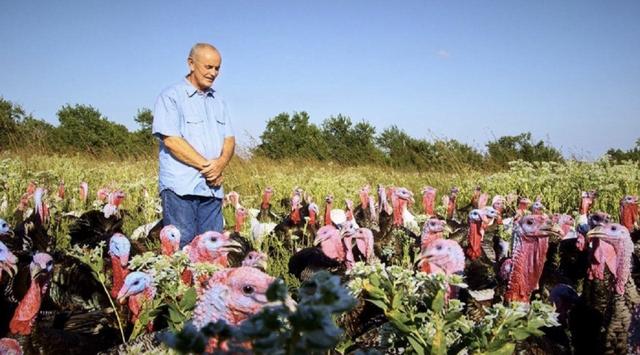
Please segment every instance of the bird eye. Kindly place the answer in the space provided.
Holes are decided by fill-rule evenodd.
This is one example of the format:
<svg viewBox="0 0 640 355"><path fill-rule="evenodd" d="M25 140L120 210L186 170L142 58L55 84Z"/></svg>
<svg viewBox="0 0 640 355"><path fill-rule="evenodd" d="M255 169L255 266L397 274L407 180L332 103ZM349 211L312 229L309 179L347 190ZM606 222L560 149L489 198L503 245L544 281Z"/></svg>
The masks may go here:
<svg viewBox="0 0 640 355"><path fill-rule="evenodd" d="M217 238L216 237L212 237L211 240L213 242L217 242Z"/></svg>
<svg viewBox="0 0 640 355"><path fill-rule="evenodd" d="M138 285L140 282L141 281L137 280L132 284L134 285Z"/></svg>
<svg viewBox="0 0 640 355"><path fill-rule="evenodd" d="M612 226L611 229L612 231L616 231L617 229L617 227L616 226Z"/></svg>
<svg viewBox="0 0 640 355"><path fill-rule="evenodd" d="M247 295L253 294L255 290L254 291L254 287L249 285L244 285L242 289L242 292Z"/></svg>
<svg viewBox="0 0 640 355"><path fill-rule="evenodd" d="M442 248L442 246L438 245L436 248L437 250L441 250Z"/></svg>
<svg viewBox="0 0 640 355"><path fill-rule="evenodd" d="M51 260L47 262L46 265L49 266L53 265L53 261Z"/></svg>
<svg viewBox="0 0 640 355"><path fill-rule="evenodd" d="M530 219L529 218L526 222L528 225L532 225L533 223L534 222Z"/></svg>

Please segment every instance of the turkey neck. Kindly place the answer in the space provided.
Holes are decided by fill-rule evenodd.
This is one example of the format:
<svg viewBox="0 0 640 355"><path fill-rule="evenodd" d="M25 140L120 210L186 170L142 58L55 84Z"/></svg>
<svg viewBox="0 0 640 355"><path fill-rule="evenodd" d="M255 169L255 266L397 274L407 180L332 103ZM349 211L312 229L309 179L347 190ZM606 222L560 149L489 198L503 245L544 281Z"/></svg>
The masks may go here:
<svg viewBox="0 0 640 355"><path fill-rule="evenodd" d="M20 302L10 322L10 331L14 334L27 335L31 334L32 328L38 314L42 300L42 295L46 292L51 278L48 276L39 276L33 279L27 292Z"/></svg>
<svg viewBox="0 0 640 355"><path fill-rule="evenodd" d="M469 247L467 250L467 254L470 259L474 260L481 256L481 243L483 235L482 222L472 222L469 227L468 238L469 243Z"/></svg>
<svg viewBox="0 0 640 355"><path fill-rule="evenodd" d="M453 214L456 208L456 196L451 196L447 207L447 219L451 219L453 218Z"/></svg>
<svg viewBox="0 0 640 355"><path fill-rule="evenodd" d="M115 256L111 256L111 260L113 273L113 283L111 292L111 296L116 299L119 291L122 287L124 283L124 280L128 273L128 268L122 266L120 257Z"/></svg>
<svg viewBox="0 0 640 355"><path fill-rule="evenodd" d="M324 225L328 225L332 224L331 219L331 215L332 203L330 202L326 202L325 208L324 221Z"/></svg>
<svg viewBox="0 0 640 355"><path fill-rule="evenodd" d="M300 209L297 207L293 209L290 215L290 217L294 224L298 224L301 222Z"/></svg>
<svg viewBox="0 0 640 355"><path fill-rule="evenodd" d="M402 214L405 206L406 206L406 201L396 197L392 203L393 205L393 213L394 225L397 226L403 226L404 223Z"/></svg>
<svg viewBox="0 0 640 355"><path fill-rule="evenodd" d="M620 214L620 223L626 227L629 231L633 231L635 222L636 222L638 213L638 205L626 205L625 207L624 205Z"/></svg>
<svg viewBox="0 0 640 355"><path fill-rule="evenodd" d="M528 236L522 236L521 241L518 245L518 249L514 251L513 262L513 270L511 274L507 291L505 297L508 302L513 301L528 302L532 291L536 288L544 267L548 246L548 237Z"/></svg>
<svg viewBox="0 0 640 355"><path fill-rule="evenodd" d="M425 194L423 198L423 207L426 215L433 216L434 214L434 196L433 196L429 194Z"/></svg>

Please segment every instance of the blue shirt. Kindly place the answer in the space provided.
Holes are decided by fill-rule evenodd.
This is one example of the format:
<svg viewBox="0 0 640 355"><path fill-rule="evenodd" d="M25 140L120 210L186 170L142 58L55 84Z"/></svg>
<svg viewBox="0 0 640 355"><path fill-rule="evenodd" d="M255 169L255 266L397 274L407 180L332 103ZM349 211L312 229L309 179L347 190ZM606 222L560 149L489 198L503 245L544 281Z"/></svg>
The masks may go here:
<svg viewBox="0 0 640 355"><path fill-rule="evenodd" d="M226 104L215 90L210 88L204 92L197 90L188 80L184 80L165 89L158 97L154 107L152 133L160 140L159 161L159 191L169 189L181 196L188 195L223 197L224 193L221 186L215 188L207 185L205 178L198 170L175 159L162 142L162 136L173 136L182 137L199 153L206 159L214 159L220 157L225 137L234 137L229 114Z"/></svg>

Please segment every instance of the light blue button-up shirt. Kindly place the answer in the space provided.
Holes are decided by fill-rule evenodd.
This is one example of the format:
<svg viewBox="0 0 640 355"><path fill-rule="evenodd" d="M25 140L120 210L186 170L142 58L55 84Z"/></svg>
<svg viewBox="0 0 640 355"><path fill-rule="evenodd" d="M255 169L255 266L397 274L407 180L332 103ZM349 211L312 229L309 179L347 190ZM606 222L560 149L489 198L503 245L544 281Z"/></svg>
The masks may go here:
<svg viewBox="0 0 640 355"><path fill-rule="evenodd" d="M203 92L196 89L191 83L186 79L165 89L159 96L154 106L152 132L160 140L159 163L159 191L169 189L181 196L188 195L223 197L224 193L222 187L212 187L207 184L203 175L196 169L179 161L172 156L161 140L162 136L173 136L182 137L199 153L207 159L215 159L221 155L225 137L234 137L229 114L226 104L215 90L210 88Z"/></svg>

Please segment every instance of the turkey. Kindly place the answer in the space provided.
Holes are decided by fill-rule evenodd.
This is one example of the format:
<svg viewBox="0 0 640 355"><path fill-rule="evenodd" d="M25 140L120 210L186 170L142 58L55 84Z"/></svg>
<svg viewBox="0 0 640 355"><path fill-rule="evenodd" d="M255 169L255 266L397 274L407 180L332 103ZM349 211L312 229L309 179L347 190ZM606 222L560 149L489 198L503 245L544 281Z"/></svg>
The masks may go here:
<svg viewBox="0 0 640 355"><path fill-rule="evenodd" d="M252 267L257 269L265 273L267 269L268 257L267 255L261 252L255 251L250 251L242 262L242 266Z"/></svg>
<svg viewBox="0 0 640 355"><path fill-rule="evenodd" d="M52 252L55 248L55 238L48 234L49 220L50 219L48 206L45 201L46 190L40 187L35 189L33 196L35 207L33 213L16 226L14 230L14 235L11 241L7 240L9 249L10 248L15 252L30 252L34 251L45 252Z"/></svg>
<svg viewBox="0 0 640 355"><path fill-rule="evenodd" d="M7 355L22 355L23 351L20 345L17 340L10 338L1 338L0 341L0 354Z"/></svg>
<svg viewBox="0 0 640 355"><path fill-rule="evenodd" d="M247 217L248 213L247 209L239 205L235 211L235 223L233 232L226 232L223 234L228 234L229 238L237 243L240 247L229 250L228 257L228 265L224 266L239 266L249 251L253 250L253 243L247 238L241 235L245 221Z"/></svg>
<svg viewBox="0 0 640 355"><path fill-rule="evenodd" d="M507 289L504 297L507 302L511 302L516 301L528 303L531 295L534 290L538 288L538 283L543 270L547 252L549 236L553 233L551 221L546 215L535 215L531 214L520 218L514 226L513 237L514 241L513 250L513 255L511 263L512 269L510 273Z"/></svg>
<svg viewBox="0 0 640 355"><path fill-rule="evenodd" d="M111 260L112 277L113 277L111 293L112 298L116 298L119 291L122 287L125 278L129 271L127 267L129 261L129 257L131 245L128 239L123 234L117 233L111 237L109 244L109 253Z"/></svg>
<svg viewBox="0 0 640 355"><path fill-rule="evenodd" d="M444 238L444 232L446 229L446 222L442 220L435 218L431 218L424 223L423 228L420 239L420 245L422 250L426 249L433 241Z"/></svg>
<svg viewBox="0 0 640 355"><path fill-rule="evenodd" d="M204 291L198 298L193 317L193 325L199 330L213 321L223 320L228 324L236 326L261 310L267 303L266 292L274 278L254 268L242 266L242 267L225 269L216 273L210 278ZM225 343L219 343L216 338L210 338L207 349L208 353L226 348ZM288 307L293 307L293 302L289 301Z"/></svg>
<svg viewBox="0 0 640 355"><path fill-rule="evenodd" d="M448 239L437 239L421 250L418 266L422 272L450 275L455 274L462 274L465 266L465 258L463 250L456 241Z"/></svg>
<svg viewBox="0 0 640 355"><path fill-rule="evenodd" d="M369 185L365 185L359 192L359 196L360 202L355 208L353 212L356 223L360 226L368 228L377 228L377 222L375 216L376 212L374 203L372 197L370 195L371 189Z"/></svg>
<svg viewBox="0 0 640 355"><path fill-rule="evenodd" d="M298 194L294 194L290 203L290 212L274 229L274 233L279 241L283 243L284 247L290 250L294 251L294 240L302 240L304 233L305 222L301 211L303 207L302 202L302 197Z"/></svg>
<svg viewBox="0 0 640 355"><path fill-rule="evenodd" d="M329 225L332 223L331 218L331 214L333 203L334 198L333 195L327 195L325 199L325 210L323 218L323 225Z"/></svg>
<svg viewBox="0 0 640 355"><path fill-rule="evenodd" d="M7 247L4 243L0 242L0 285L2 285L3 276L5 273L9 277L13 277L17 270L17 263L18 259Z"/></svg>
<svg viewBox="0 0 640 355"><path fill-rule="evenodd" d="M601 248L605 245L612 247L601 253L594 252L592 262L603 265L601 272L590 272L590 276L585 283L582 295L582 307L571 311L570 324L576 353L586 352L603 354L637 353L640 349L636 339L632 341L631 334L637 331L639 325L638 312L637 308L640 301L634 281L630 276L631 272L631 257L633 250L633 245L627 228L614 222L594 227L586 237L600 241L594 248Z"/></svg>
<svg viewBox="0 0 640 355"><path fill-rule="evenodd" d="M372 231L367 228L358 228L354 231L353 227L346 226L342 234L343 242L345 249L346 266L347 270L351 270L356 262L362 261L369 264L377 260L374 251L374 239Z"/></svg>
<svg viewBox="0 0 640 355"><path fill-rule="evenodd" d="M130 314L130 323L135 324L138 320L145 304L152 301L156 293L156 289L153 281L153 277L145 272L136 271L128 274L125 279L122 286L118 292L116 297L118 302L122 304L127 303ZM153 325L151 322L146 326L149 332L153 331Z"/></svg>
<svg viewBox="0 0 640 355"><path fill-rule="evenodd" d="M3 308L8 315L12 315L9 324L9 330L11 334L18 335L30 335L37 318L44 295L47 293L51 278L51 273L53 269L53 259L49 254L43 253L38 253L33 256L32 261L28 264L28 268L20 268L11 283L5 291L8 301L18 302ZM21 344L24 350L24 344Z"/></svg>
<svg viewBox="0 0 640 355"><path fill-rule="evenodd" d="M380 231L375 237L375 249L376 255L380 258L383 263L400 264L404 258L413 259L413 247L419 245L420 241L418 235L420 231L415 229L418 225L412 225L412 221L406 217L413 217L407 210L407 204L414 202L413 195L407 188L400 187L391 189L392 201L392 217L391 226L382 226L382 214L381 219ZM407 255L404 254L405 242L409 246Z"/></svg>
<svg viewBox="0 0 640 355"><path fill-rule="evenodd" d="M242 249L242 245L231 238L229 234L224 234L214 231L209 231L195 237L190 244L184 247L183 250L188 256L191 263L209 263L218 265L222 267L228 267L229 263L228 256L230 252L240 252ZM189 286L195 281L198 289L204 280L193 280L193 272L188 268L182 273L182 278Z"/></svg>
<svg viewBox="0 0 640 355"><path fill-rule="evenodd" d="M427 186L422 189L422 203L424 214L431 217L435 216L435 202L437 190L431 186Z"/></svg>
<svg viewBox="0 0 640 355"><path fill-rule="evenodd" d="M72 244L85 245L91 248L95 247L102 241L107 242L114 233L122 233L123 224L123 220L118 208L125 197L125 193L119 190L108 194L108 202L104 207L102 211L94 210L86 212L76 219L70 227L69 232Z"/></svg>
<svg viewBox="0 0 640 355"><path fill-rule="evenodd" d="M272 211L272 206L270 202L274 192L271 187L266 187L263 193L262 197L262 201L260 205L260 209L258 214L256 217L260 223L267 223L279 221L281 218Z"/></svg>
<svg viewBox="0 0 640 355"><path fill-rule="evenodd" d="M635 230L637 228L638 218L638 196L628 195L622 198L620 204L620 224L624 225L630 232Z"/></svg>
<svg viewBox="0 0 640 355"><path fill-rule="evenodd" d="M4 243L6 245L11 245L14 240L14 233L10 226L5 220L0 218L0 242ZM16 247L11 249L22 249L21 247L19 248Z"/></svg>
<svg viewBox="0 0 640 355"><path fill-rule="evenodd" d="M346 257L346 251L339 231L332 225L320 227L313 243L314 247L305 248L299 251L290 257L288 264L288 271L297 278L302 281L309 280L315 271L324 270L328 270L335 274L343 274L346 269L345 263Z"/></svg>

